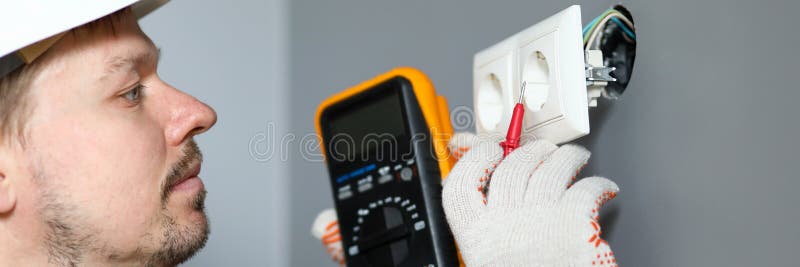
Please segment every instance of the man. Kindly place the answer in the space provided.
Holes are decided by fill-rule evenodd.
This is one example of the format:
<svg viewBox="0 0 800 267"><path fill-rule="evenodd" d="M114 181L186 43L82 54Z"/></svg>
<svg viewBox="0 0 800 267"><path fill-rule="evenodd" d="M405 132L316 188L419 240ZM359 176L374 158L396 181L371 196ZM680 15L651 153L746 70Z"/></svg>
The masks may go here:
<svg viewBox="0 0 800 267"><path fill-rule="evenodd" d="M3 3L0 25L24 28L20 30L0 28L0 54L0 266L174 266L188 259L205 244L209 228L203 209L205 190L198 176L202 157L192 138L213 126L217 117L210 107L166 84L157 76L158 50L138 26L136 19L152 9L152 1L103 0L99 1L20 1ZM504 159L496 140L483 140L468 134L459 134L451 140L451 151L466 153L450 174L443 192L445 211L466 263L472 266L612 266L616 263L607 244L600 237L596 218L598 206L617 191L616 185L603 178L582 179L567 190L571 178L588 159L588 152L575 146L556 147L543 141L531 142ZM70 22L43 29L34 27L48 23L29 19L37 16L49 23L63 17ZM475 188L492 176L491 191L487 197ZM77 6L78 19L69 19L69 6ZM44 8L58 16L45 17L33 8Z"/></svg>
<svg viewBox="0 0 800 267"><path fill-rule="evenodd" d="M216 122L216 114L210 107L162 81L157 73L159 50L140 29L137 22L143 7L154 4L143 1L130 7L134 0L68 1L80 7L78 14L85 20L92 4L102 7L89 17L100 18L85 24L59 25L64 30L48 33L55 37L32 40L10 52L0 49L1 64L7 71L0 78L0 236L0 266L173 266L185 261L205 245L209 230L204 208L205 189L198 176L203 157L192 137L208 130ZM0 10L26 9L39 4L42 9L55 8L47 3L3 3ZM43 51L31 61L9 67L15 55L37 54L30 49ZM27 29L12 39L37 29ZM50 1L53 6L64 5L59 1ZM21 27L34 27L29 23L20 23Z"/></svg>

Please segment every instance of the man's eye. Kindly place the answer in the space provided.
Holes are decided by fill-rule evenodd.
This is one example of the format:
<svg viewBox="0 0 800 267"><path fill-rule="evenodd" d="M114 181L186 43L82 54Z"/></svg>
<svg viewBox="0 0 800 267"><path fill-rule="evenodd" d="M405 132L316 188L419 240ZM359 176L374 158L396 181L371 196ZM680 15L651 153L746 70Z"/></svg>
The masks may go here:
<svg viewBox="0 0 800 267"><path fill-rule="evenodd" d="M126 92L121 96L127 100L133 102L137 102L139 101L141 97L142 91L145 87L144 86L140 84L136 84L132 89Z"/></svg>

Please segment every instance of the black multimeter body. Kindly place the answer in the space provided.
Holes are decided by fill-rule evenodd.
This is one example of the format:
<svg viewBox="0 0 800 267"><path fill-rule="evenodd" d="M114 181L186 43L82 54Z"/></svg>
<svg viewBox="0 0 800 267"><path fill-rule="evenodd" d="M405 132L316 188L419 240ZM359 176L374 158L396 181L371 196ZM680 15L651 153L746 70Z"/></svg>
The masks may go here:
<svg viewBox="0 0 800 267"><path fill-rule="evenodd" d="M410 81L401 75L386 80L341 101L334 103L322 110L319 116L320 129L326 157L347 267L422 266L458 266L458 258L453 239L446 222L441 203L441 174L432 143L433 137L425 120Z"/></svg>

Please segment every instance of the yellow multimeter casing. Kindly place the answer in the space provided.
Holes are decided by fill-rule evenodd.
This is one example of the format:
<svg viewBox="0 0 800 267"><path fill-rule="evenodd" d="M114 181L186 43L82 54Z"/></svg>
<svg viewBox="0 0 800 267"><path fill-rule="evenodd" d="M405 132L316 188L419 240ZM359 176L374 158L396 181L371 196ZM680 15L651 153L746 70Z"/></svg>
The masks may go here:
<svg viewBox="0 0 800 267"><path fill-rule="evenodd" d="M315 124L322 152L329 172L347 267L378 266L459 266L455 243L448 227L441 204L441 180L446 177L454 162L446 145L453 133L445 98L436 94L433 84L421 71L408 67L400 67L349 88L324 100L317 109ZM369 141L366 137L383 136L395 141L394 145ZM354 148L350 149L348 142L352 142Z"/></svg>
<svg viewBox="0 0 800 267"><path fill-rule="evenodd" d="M430 129L432 136L436 137L433 141L435 152L439 159L439 166L442 179L445 178L454 164L454 158L450 157L447 145L449 139L453 134L453 129L450 121L450 117L446 97L436 94L435 89L432 83L424 73L417 69L410 67L398 67L327 98L318 107L315 117L315 127L320 143L321 151L324 155L326 147L322 140L322 135L320 119L322 114L327 108L373 87L392 78L401 77L408 79L411 83L424 118Z"/></svg>

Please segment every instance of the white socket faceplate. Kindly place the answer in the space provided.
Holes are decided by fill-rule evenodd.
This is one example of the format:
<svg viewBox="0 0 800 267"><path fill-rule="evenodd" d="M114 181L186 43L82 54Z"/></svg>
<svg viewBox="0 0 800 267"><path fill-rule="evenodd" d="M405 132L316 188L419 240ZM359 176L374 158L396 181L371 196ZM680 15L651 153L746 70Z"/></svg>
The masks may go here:
<svg viewBox="0 0 800 267"><path fill-rule="evenodd" d="M476 111L476 127L478 133L499 133L504 135L508 127L513 108L518 100L522 83L527 82L525 96L523 100L526 110L523 130L527 133L559 144L571 141L589 133L588 110L580 11L580 6L574 5L476 54L474 58L473 75L474 104Z"/></svg>

